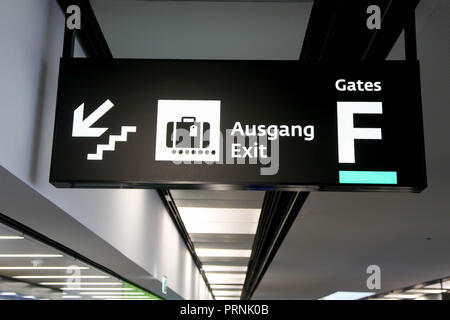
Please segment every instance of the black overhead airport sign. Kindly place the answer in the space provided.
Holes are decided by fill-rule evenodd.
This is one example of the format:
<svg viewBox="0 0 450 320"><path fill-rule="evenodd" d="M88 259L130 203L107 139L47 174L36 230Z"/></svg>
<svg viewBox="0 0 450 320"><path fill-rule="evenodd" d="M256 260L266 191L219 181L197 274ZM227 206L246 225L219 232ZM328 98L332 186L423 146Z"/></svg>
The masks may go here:
<svg viewBox="0 0 450 320"><path fill-rule="evenodd" d="M245 61L86 59L61 59L50 182L59 187L258 189L267 190L387 190L422 191L426 186L426 178L418 61L393 61L332 64L291 61Z"/></svg>

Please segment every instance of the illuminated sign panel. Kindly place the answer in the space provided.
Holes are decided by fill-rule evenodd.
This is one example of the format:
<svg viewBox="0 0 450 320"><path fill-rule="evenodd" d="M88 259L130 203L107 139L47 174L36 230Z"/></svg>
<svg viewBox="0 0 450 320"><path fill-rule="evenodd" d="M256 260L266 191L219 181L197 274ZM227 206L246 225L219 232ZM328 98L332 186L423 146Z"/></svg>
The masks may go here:
<svg viewBox="0 0 450 320"><path fill-rule="evenodd" d="M418 62L394 61L346 64L304 63L297 61L232 61L93 59L61 59L60 73L50 182L59 187L162 188L193 188L287 190L381 190L422 191L426 186L426 177Z"/></svg>

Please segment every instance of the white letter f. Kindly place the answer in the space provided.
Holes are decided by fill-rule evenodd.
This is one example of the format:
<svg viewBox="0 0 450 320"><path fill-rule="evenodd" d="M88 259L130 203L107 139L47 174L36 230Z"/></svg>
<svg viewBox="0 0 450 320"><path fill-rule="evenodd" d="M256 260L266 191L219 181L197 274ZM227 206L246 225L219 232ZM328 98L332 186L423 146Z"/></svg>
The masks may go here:
<svg viewBox="0 0 450 320"><path fill-rule="evenodd" d="M338 149L339 163L355 163L355 152L354 139L374 139L378 140L382 139L381 128L354 128L354 114L382 114L382 102L360 102L338 101L337 104L338 140Z"/></svg>

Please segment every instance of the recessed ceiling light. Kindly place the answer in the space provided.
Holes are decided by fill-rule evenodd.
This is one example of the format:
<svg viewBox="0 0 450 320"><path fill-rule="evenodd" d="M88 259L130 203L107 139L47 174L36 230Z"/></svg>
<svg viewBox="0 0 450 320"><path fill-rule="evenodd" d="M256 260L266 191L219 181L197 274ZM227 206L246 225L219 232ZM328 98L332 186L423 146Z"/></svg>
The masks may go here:
<svg viewBox="0 0 450 320"><path fill-rule="evenodd" d="M407 290L406 293L411 293L432 294L439 294L445 292L446 292L446 290L436 289L409 289L411 290Z"/></svg>
<svg viewBox="0 0 450 320"><path fill-rule="evenodd" d="M178 210L188 233L229 234L255 234L257 227L261 209L235 208L219 208L179 207Z"/></svg>
<svg viewBox="0 0 450 320"><path fill-rule="evenodd" d="M223 277L238 278L242 278L244 279L246 275L246 273L236 273L218 272L206 272L206 276L209 277Z"/></svg>
<svg viewBox="0 0 450 320"><path fill-rule="evenodd" d="M94 296L103 295L120 295L124 296L133 295L144 295L144 293L142 292L80 292L81 295L96 295Z"/></svg>
<svg viewBox="0 0 450 320"><path fill-rule="evenodd" d="M209 286L211 286L211 289L242 289L243 287L243 285L236 285L220 284L213 284Z"/></svg>
<svg viewBox="0 0 450 320"><path fill-rule="evenodd" d="M383 297L387 298L402 299L414 299L419 297L423 295L424 294L414 294L396 293L391 293L393 294L388 294Z"/></svg>
<svg viewBox="0 0 450 320"><path fill-rule="evenodd" d="M40 285L60 286L76 286L74 285L81 286L98 285L102 286L105 285L112 285L110 286L117 285L122 285L122 283L118 282L68 282L41 282Z"/></svg>
<svg viewBox="0 0 450 320"><path fill-rule="evenodd" d="M133 300L152 300L154 301L158 299L156 299L149 297L139 297L139 299L133 298L110 298L112 297L107 298L100 296L98 297L92 297L95 298L100 298L109 301Z"/></svg>
<svg viewBox="0 0 450 320"><path fill-rule="evenodd" d="M213 284L243 284L245 280L245 274L238 274L218 273L206 273L209 282Z"/></svg>
<svg viewBox="0 0 450 320"><path fill-rule="evenodd" d="M247 271L247 267L245 266L232 266L214 265L203 265L203 270L207 272L245 272Z"/></svg>
<svg viewBox="0 0 450 320"><path fill-rule="evenodd" d="M110 288L112 287L106 288L101 287L93 288L92 287L86 288L82 288L78 287L78 288L73 287L69 287L65 288L61 288L61 290L68 291L83 291L81 290L90 291L129 291L136 290L132 288Z"/></svg>
<svg viewBox="0 0 450 320"><path fill-rule="evenodd" d="M239 296L241 295L241 291L239 290L234 291L230 290L213 290L214 297L215 296Z"/></svg>
<svg viewBox="0 0 450 320"><path fill-rule="evenodd" d="M24 237L20 236L0 236L0 240L9 240L24 239Z"/></svg>
<svg viewBox="0 0 450 320"><path fill-rule="evenodd" d="M14 276L11 278L20 279L104 279L111 278L108 276L99 276L79 275L75 276L71 275L64 276L46 275L27 275L25 276Z"/></svg>
<svg viewBox="0 0 450 320"><path fill-rule="evenodd" d="M374 292L362 292L342 291L338 291L334 293L333 293L322 298L319 300L356 300L368 297L375 294Z"/></svg>
<svg viewBox="0 0 450 320"><path fill-rule="evenodd" d="M58 254L0 254L0 258L45 258L62 257L62 255Z"/></svg>
<svg viewBox="0 0 450 320"><path fill-rule="evenodd" d="M157 299L147 296L129 296L125 297L109 296L93 296L92 298L98 299L115 300L157 300Z"/></svg>
<svg viewBox="0 0 450 320"><path fill-rule="evenodd" d="M70 270L72 269L83 270L90 269L87 267L46 267L36 266L38 267L26 266L14 266L10 267L0 267L0 270Z"/></svg>
<svg viewBox="0 0 450 320"><path fill-rule="evenodd" d="M197 251L196 252L199 257L250 257L251 253L251 250L243 249L235 249L203 248L199 248L195 250Z"/></svg>
<svg viewBox="0 0 450 320"><path fill-rule="evenodd" d="M425 288L436 289L450 289L450 281L447 280L447 281L442 282L442 286L441 283L437 283L426 286Z"/></svg>

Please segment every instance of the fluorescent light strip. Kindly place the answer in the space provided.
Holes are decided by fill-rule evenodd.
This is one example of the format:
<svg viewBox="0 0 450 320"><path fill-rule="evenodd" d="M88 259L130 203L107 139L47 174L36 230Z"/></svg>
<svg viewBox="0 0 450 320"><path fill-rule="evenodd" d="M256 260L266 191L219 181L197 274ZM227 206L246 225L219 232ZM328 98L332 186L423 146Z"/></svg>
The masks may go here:
<svg viewBox="0 0 450 320"><path fill-rule="evenodd" d="M216 296L240 296L241 294L241 290L232 291L230 290L213 290L213 294Z"/></svg>
<svg viewBox="0 0 450 320"><path fill-rule="evenodd" d="M88 288L84 288L78 287L79 288L73 287L69 287L65 288L61 288L61 290L68 291L83 291L81 290L90 291L129 291L136 290L132 288L105 288L101 287L93 288L92 287Z"/></svg>
<svg viewBox="0 0 450 320"><path fill-rule="evenodd" d="M368 297L375 294L372 292L363 292L343 291L337 291L318 300L356 300Z"/></svg>
<svg viewBox="0 0 450 320"><path fill-rule="evenodd" d="M103 295L120 295L124 296L139 295L144 295L144 293L142 292L80 292L81 295L96 295L94 296Z"/></svg>
<svg viewBox="0 0 450 320"><path fill-rule="evenodd" d="M57 254L0 254L0 258L48 258L59 257L63 257L63 255Z"/></svg>
<svg viewBox="0 0 450 320"><path fill-rule="evenodd" d="M150 298L135 299L131 298L133 299L125 298L115 298L117 299L109 298L103 298L104 300L111 301L126 301L137 300L141 301L142 300L148 301L150 300L155 301L158 299Z"/></svg>
<svg viewBox="0 0 450 320"><path fill-rule="evenodd" d="M215 221L224 222L258 222L261 210L260 208L220 208L198 207L178 207L179 214L189 216L193 218L197 217L197 223L199 218L203 218L200 222L217 222Z"/></svg>
<svg viewBox="0 0 450 320"><path fill-rule="evenodd" d="M81 296L75 295L65 295L61 297L64 299L76 299L81 298Z"/></svg>
<svg viewBox="0 0 450 320"><path fill-rule="evenodd" d="M155 300L153 301L158 300L150 297L139 297L139 299L131 298L103 298L105 297L101 298L109 301L115 300L113 301L126 300ZM136 298L138 298L137 296Z"/></svg>
<svg viewBox="0 0 450 320"><path fill-rule="evenodd" d="M15 267L0 267L0 270L76 270L85 270L90 269L87 267L40 267L42 266L35 267L29 266L31 267L21 267L17 266Z"/></svg>
<svg viewBox="0 0 450 320"><path fill-rule="evenodd" d="M73 282L41 282L40 285L53 286L74 286L76 285L81 286L98 285L102 286L103 285L112 285L110 286L117 285L123 285L122 283L118 282L77 282L79 283Z"/></svg>
<svg viewBox="0 0 450 320"><path fill-rule="evenodd" d="M23 296L23 298L30 299L36 299L36 297L31 295L32 296Z"/></svg>
<svg viewBox="0 0 450 320"><path fill-rule="evenodd" d="M207 278L209 283L216 284L243 284L245 280L245 274L237 274L217 273L206 273Z"/></svg>
<svg viewBox="0 0 450 320"><path fill-rule="evenodd" d="M3 296L14 296L17 294L14 292L1 292L0 295Z"/></svg>
<svg viewBox="0 0 450 320"><path fill-rule="evenodd" d="M244 257L249 258L251 254L251 250L249 249L217 249L203 248L199 248L195 250L197 251L196 252L199 257Z"/></svg>
<svg viewBox="0 0 450 320"><path fill-rule="evenodd" d="M211 286L211 289L242 289L243 287L243 285L235 285L219 284L214 284L209 286Z"/></svg>
<svg viewBox="0 0 450 320"><path fill-rule="evenodd" d="M232 266L214 265L203 265L203 270L206 272L245 272L247 271L247 267L245 266Z"/></svg>
<svg viewBox="0 0 450 320"><path fill-rule="evenodd" d="M425 288L436 289L450 289L450 282L449 280L442 282L442 286L441 287L441 283L437 283L426 286Z"/></svg>
<svg viewBox="0 0 450 320"><path fill-rule="evenodd" d="M215 296L215 299L218 300L238 300L241 298L238 296L233 297L229 296Z"/></svg>
<svg viewBox="0 0 450 320"><path fill-rule="evenodd" d="M207 272L205 273L208 278L232 278L241 279L245 279L246 273L227 273L211 272ZM213 282L215 282L214 280Z"/></svg>
<svg viewBox="0 0 450 320"><path fill-rule="evenodd" d="M24 237L20 236L0 236L0 240L9 240L24 239Z"/></svg>
<svg viewBox="0 0 450 320"><path fill-rule="evenodd" d="M103 295L99 296L94 296L91 298L97 299L116 300L158 300L148 296L128 296L124 297L112 296L106 296Z"/></svg>
<svg viewBox="0 0 450 320"><path fill-rule="evenodd" d="M24 276L14 276L11 278L20 279L104 279L111 278L108 276L91 276L87 275L67 276L62 276L44 275L28 275Z"/></svg>
<svg viewBox="0 0 450 320"><path fill-rule="evenodd" d="M409 290L408 290L404 293L410 293L431 294L438 294L446 292L446 290L436 289L411 289Z"/></svg>
<svg viewBox="0 0 450 320"><path fill-rule="evenodd" d="M424 294L411 294L391 293L393 294L388 294L383 297L386 298L403 299L414 299L419 297L423 295Z"/></svg>
<svg viewBox="0 0 450 320"><path fill-rule="evenodd" d="M214 208L192 207L179 207L178 210L188 233L224 234L255 234L257 227L261 209L237 208Z"/></svg>

